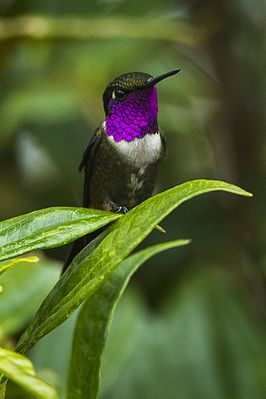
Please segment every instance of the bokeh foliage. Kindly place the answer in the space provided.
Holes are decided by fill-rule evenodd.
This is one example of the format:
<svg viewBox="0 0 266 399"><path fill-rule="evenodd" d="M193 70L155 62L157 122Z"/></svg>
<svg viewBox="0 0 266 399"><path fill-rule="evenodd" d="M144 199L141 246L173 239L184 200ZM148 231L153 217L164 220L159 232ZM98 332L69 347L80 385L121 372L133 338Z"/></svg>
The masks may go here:
<svg viewBox="0 0 266 399"><path fill-rule="evenodd" d="M157 190L161 191L188 179L199 178L214 178L234 182L254 193L251 201L219 195L193 201L177 211L164 221L168 240L184 237L191 237L194 243L186 248L160 255L147 263L134 279L135 291L127 295L114 322L105 356L102 397L150 398L175 398L177 390L181 398L263 398L265 393L263 318L265 314L265 296L263 284L266 258L265 250L266 150L264 106L265 69L264 26L265 5L260 0L249 1L167 0L131 1L127 0L67 1L4 0L0 5L0 154L1 220L44 207L80 205L82 181L77 169L84 148L95 127L104 119L101 96L106 84L118 74L132 70L145 71L155 75L179 66L183 72L159 86L160 125L166 133L168 144L168 155L161 169ZM6 302L10 313L10 324L3 327L2 341L13 346L20 332L56 279L54 259L62 260L66 254L66 248L45 253L51 260L43 260L36 273L34 265L27 266L32 272L23 276L18 266L5 274L21 285L17 295L25 305L25 316L16 303ZM66 346L70 341L70 321L61 326L60 340L49 340L56 350L47 350L49 335L34 348L33 358L39 372L62 388L66 369ZM165 238L155 231L144 244L162 242ZM14 387L14 399L19 396Z"/></svg>

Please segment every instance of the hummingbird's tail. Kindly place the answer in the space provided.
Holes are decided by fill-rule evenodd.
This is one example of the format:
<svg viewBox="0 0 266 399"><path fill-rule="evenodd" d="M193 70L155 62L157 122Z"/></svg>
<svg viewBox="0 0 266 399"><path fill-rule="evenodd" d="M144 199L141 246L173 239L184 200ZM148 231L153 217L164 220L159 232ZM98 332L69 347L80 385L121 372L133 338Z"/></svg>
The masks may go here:
<svg viewBox="0 0 266 399"><path fill-rule="evenodd" d="M80 239L75 240L72 244L67 257L64 263L62 270L61 275L64 273L75 257L87 244L93 240L101 233L102 229L98 229L98 230L79 238Z"/></svg>

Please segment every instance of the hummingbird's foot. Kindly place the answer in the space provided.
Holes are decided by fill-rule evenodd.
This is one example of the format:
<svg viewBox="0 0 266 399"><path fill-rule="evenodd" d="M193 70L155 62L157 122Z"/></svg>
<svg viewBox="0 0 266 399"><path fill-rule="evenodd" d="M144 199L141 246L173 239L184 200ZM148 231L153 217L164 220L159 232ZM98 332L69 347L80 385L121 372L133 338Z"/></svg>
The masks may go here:
<svg viewBox="0 0 266 399"><path fill-rule="evenodd" d="M117 205L118 204L112 204L112 212L124 214L128 212L128 209L126 207Z"/></svg>

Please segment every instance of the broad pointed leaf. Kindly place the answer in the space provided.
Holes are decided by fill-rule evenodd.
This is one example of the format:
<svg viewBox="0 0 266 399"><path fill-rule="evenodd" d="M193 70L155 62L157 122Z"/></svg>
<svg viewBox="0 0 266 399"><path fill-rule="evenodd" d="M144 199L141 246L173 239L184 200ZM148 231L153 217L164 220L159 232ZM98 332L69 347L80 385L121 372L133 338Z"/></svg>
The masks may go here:
<svg viewBox="0 0 266 399"><path fill-rule="evenodd" d="M119 218L121 215L113 213L90 209L82 208L53 207L39 210L7 220L0 223L0 261L6 260L36 249L52 248L63 245L97 229Z"/></svg>
<svg viewBox="0 0 266 399"><path fill-rule="evenodd" d="M79 314L75 329L72 350L72 354L69 372L68 387L68 399L84 399L88 398L93 399L97 398L99 387L99 381L102 356L107 336L107 330L117 304L128 283L131 276L144 262L154 255L167 249L188 244L189 240L179 240L162 244L156 245L143 250L131 256L120 264L107 281L89 298L84 303Z"/></svg>
<svg viewBox="0 0 266 399"><path fill-rule="evenodd" d="M33 320L23 335L18 345L18 351L24 352L31 348L38 340L60 324L87 298L97 290L118 266L144 239L161 220L182 203L198 195L213 191L220 190L246 196L252 195L236 186L224 182L203 180L195 180L175 187L150 198L131 210L123 217L111 226L109 233L92 252L83 251L80 255L75 258L70 266L42 304Z"/></svg>
<svg viewBox="0 0 266 399"><path fill-rule="evenodd" d="M2 374L10 379L38 398L43 399L57 399L58 396L54 388L52 387L36 376L35 371L31 362L29 359L8 349L0 348L0 371ZM1 384L1 385L6 383L6 381ZM4 388L2 393L4 393Z"/></svg>

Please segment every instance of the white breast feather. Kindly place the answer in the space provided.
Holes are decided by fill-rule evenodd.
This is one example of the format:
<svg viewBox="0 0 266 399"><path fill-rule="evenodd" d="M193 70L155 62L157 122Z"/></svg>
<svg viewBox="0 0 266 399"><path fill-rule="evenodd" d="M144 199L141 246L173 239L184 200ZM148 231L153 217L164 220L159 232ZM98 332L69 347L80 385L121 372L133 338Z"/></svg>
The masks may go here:
<svg viewBox="0 0 266 399"><path fill-rule="evenodd" d="M146 134L142 139L136 138L130 142L128 142L125 140L121 140L120 142L116 142L112 136L108 136L108 140L114 147L116 151L120 153L123 159L127 161L129 165L134 166L140 169L140 175L144 173L145 169L149 164L154 163L160 158L162 150L162 144L161 137L159 133L153 134Z"/></svg>

